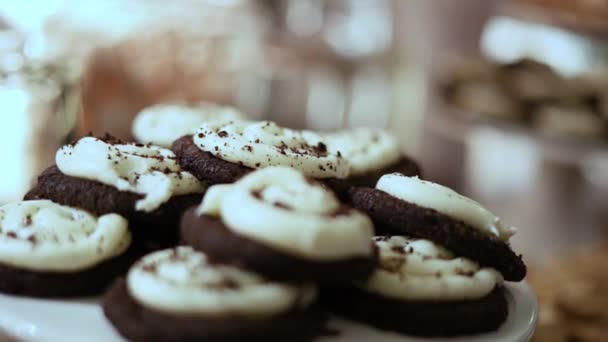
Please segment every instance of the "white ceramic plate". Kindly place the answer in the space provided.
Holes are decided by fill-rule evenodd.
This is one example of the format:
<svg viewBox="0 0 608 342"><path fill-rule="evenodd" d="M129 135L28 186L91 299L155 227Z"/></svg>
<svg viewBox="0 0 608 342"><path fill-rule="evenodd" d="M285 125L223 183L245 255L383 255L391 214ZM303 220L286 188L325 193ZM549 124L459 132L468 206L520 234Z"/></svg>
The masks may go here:
<svg viewBox="0 0 608 342"><path fill-rule="evenodd" d="M120 336L116 334L112 327L105 319L97 299L61 300L43 300L0 295L0 330L20 339L28 341L63 342L119 342L124 341ZM498 331L489 334L448 340L452 342L468 341L473 342L484 341L503 342L528 341L533 334L537 318L537 303L534 295L526 283L514 284L507 284L510 314L508 320ZM340 336L318 339L323 342L353 342L357 341L410 342L436 341L440 339L425 339L406 337L380 331L361 325L335 319L330 324L331 328L340 331Z"/></svg>

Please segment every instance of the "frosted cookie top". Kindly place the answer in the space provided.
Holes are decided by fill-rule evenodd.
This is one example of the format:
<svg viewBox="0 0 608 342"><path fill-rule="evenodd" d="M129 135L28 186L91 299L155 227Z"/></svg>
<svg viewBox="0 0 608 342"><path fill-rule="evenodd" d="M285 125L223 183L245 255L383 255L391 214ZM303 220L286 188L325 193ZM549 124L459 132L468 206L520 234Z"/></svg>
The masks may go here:
<svg viewBox="0 0 608 342"><path fill-rule="evenodd" d="M308 285L300 285L286 284L267 281L256 274L231 266L210 263L205 254L196 251L189 247L178 247L176 248L155 252L146 256L132 267L127 276L127 285L130 296L143 305L164 312L189 315L198 314L220 316L266 317L282 313L298 307L306 307L312 303L316 297L316 289Z"/></svg>
<svg viewBox="0 0 608 342"><path fill-rule="evenodd" d="M477 263L465 258L457 258L448 250L428 240L410 238L403 236L374 237L379 253L379 264L378 268L369 280L361 286L368 291L376 293L383 296L411 301L452 301L480 299L489 294L497 285L502 283L502 277L498 271L490 268L481 268Z"/></svg>
<svg viewBox="0 0 608 342"><path fill-rule="evenodd" d="M10 203L0 207L0 262L15 267L38 271L75 272L89 268L106 260L124 253L131 243L131 237L126 219L116 214L110 214L96 217L83 210L57 204L47 200L35 200Z"/></svg>
<svg viewBox="0 0 608 342"><path fill-rule="evenodd" d="M240 234L256 240L264 242L278 249L293 253L304 258L315 260L330 260L358 256L370 256L374 253L370 241L373 234L373 225L368 217L355 210L342 206L334 194L319 184L307 179L298 171L287 167L271 167L252 172L233 184L211 186L198 211L199 213L221 218L222 222L230 229Z"/></svg>
<svg viewBox="0 0 608 342"><path fill-rule="evenodd" d="M516 230L515 228L503 224L498 217L493 214L477 202L459 194L448 188L432 182L422 180L417 177L409 177L397 173L385 175L378 181L376 188L385 192L392 196L410 203L415 204L421 207L433 209L450 217L464 222L479 231L487 235L492 236L506 242L515 234Z"/></svg>
<svg viewBox="0 0 608 342"><path fill-rule="evenodd" d="M288 166L299 170L307 176L315 178L344 178L348 176L349 170L348 162L342 158L340 154L331 153L319 137L310 132L304 132L280 127L273 122L269 121L256 122L252 121L217 121L204 124L197 130L193 137L194 143L199 149L208 152L221 159L256 169L272 166Z"/></svg>
<svg viewBox="0 0 608 342"><path fill-rule="evenodd" d="M220 120L236 120L243 119L244 115L233 107L214 105L216 104L203 104L196 106L191 106L179 104L158 104L143 109L136 117L133 123L132 130L135 137L138 141L145 143L152 143L164 147L170 147L174 141L185 135L193 134L201 124L209 121Z"/></svg>
<svg viewBox="0 0 608 342"><path fill-rule="evenodd" d="M399 161L401 157L398 141L393 135L381 129L365 128L361 127L322 135L322 139L326 142L329 151L336 154L340 152L345 159L350 163L350 176L358 176L383 169Z"/></svg>
<svg viewBox="0 0 608 342"><path fill-rule="evenodd" d="M148 212L154 211L173 196L204 192L204 187L192 174L182 171L172 151L157 146L129 143L114 143L92 137L84 137L73 144L62 147L56 154L56 164L60 171L65 175L97 181L104 184L112 186L121 191L127 191L144 195L142 199L136 202L136 210Z"/></svg>

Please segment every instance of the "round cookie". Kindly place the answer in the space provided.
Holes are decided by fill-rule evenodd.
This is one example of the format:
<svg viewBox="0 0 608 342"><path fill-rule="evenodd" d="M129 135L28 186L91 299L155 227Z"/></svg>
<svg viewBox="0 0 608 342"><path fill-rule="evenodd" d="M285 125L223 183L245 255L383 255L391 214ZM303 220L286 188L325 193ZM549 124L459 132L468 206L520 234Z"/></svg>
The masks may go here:
<svg viewBox="0 0 608 342"><path fill-rule="evenodd" d="M316 288L305 285L291 285L266 281L258 275L232 267L210 263L205 255L188 247L180 247L150 254L132 267L126 280L119 279L106 294L103 300L103 309L107 318L122 335L130 340L183 341L308 341L323 332L328 316L316 303Z"/></svg>
<svg viewBox="0 0 608 342"><path fill-rule="evenodd" d="M309 177L318 179L345 178L349 171L348 163L338 154L328 153L326 145L321 142L319 137L313 133L293 130L277 126L274 122L266 121L257 122L251 121L216 121L202 125L192 137L186 136L179 139L174 143L172 149L177 156L181 166L209 185L231 183L235 181L252 170L272 166L287 166L297 169Z"/></svg>
<svg viewBox="0 0 608 342"><path fill-rule="evenodd" d="M380 261L378 268L369 280L348 288L323 289L322 294L322 302L339 315L382 329L410 335L433 336L453 336L477 334L497 330L508 317L508 307L503 288L501 286L502 278L496 270L480 267L475 262L462 258L457 258L449 251L429 241L399 236L381 236L374 239L379 249Z"/></svg>
<svg viewBox="0 0 608 342"><path fill-rule="evenodd" d="M340 153L350 164L350 171L347 180L352 184L358 186L373 187L381 176L388 173L398 172L408 176L421 176L421 171L417 163L401 153L398 141L395 137L386 131L379 129L361 127L325 134L321 137L326 144L329 151L336 154Z"/></svg>
<svg viewBox="0 0 608 342"><path fill-rule="evenodd" d="M416 177L408 177L398 174L392 174L381 177L376 189L366 188L352 188L348 198L352 206L367 213L373 220L378 234L402 234L431 240L445 246L458 255L474 260L484 266L495 268L500 271L507 281L520 281L526 276L526 267L521 257L515 254L508 243L509 238L514 234L514 228L503 225L498 218L476 202L440 185L421 180Z"/></svg>
<svg viewBox="0 0 608 342"><path fill-rule="evenodd" d="M133 122L132 131L137 141L144 143L151 143L160 146L170 148L174 141L183 136L189 134L193 134L200 125L206 122L216 120L234 120L243 119L244 115L234 108L230 107L207 103L197 105L175 104L166 104L158 104L145 108L138 114Z"/></svg>
<svg viewBox="0 0 608 342"><path fill-rule="evenodd" d="M26 195L24 199L49 199L61 204L78 207L99 215L110 213L117 213L127 218L134 234L157 241L177 242L177 227L181 216L186 209L200 201L205 188L192 174L182 171L176 160L175 155L169 150L149 145L125 143L107 136L102 139L85 137L73 144L65 146L57 152L57 165L50 167L39 176L37 185Z"/></svg>
<svg viewBox="0 0 608 342"><path fill-rule="evenodd" d="M183 242L206 253L211 258L220 262L233 264L256 272L271 279L290 282L307 281L330 285L347 284L353 281L366 279L372 272L376 261L374 248L370 241L373 234L373 225L366 216L341 204L332 193L319 184L308 179L294 169L282 167L271 167L253 172L232 185L217 185L210 188L200 207L189 210L182 219L181 236Z"/></svg>
<svg viewBox="0 0 608 342"><path fill-rule="evenodd" d="M47 200L37 200L11 203L0 207L0 292L19 295L45 297L69 297L99 294L118 276L123 275L138 256L138 251L133 247L127 221L119 215L111 214L96 217L82 210L60 205Z"/></svg>

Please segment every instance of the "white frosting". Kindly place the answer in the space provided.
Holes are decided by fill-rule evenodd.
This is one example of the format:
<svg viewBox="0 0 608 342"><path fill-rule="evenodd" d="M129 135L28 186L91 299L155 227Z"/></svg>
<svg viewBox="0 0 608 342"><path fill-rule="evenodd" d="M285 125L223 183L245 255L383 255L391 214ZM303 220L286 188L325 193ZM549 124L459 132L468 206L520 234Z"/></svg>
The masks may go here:
<svg viewBox="0 0 608 342"><path fill-rule="evenodd" d="M368 217L352 209L344 209L332 193L316 183L311 183L299 171L286 167L272 167L252 172L234 184L211 186L199 208L199 214L206 214L212 216L219 216L227 227L237 233L268 244L275 248L299 255L304 258L319 260L333 260L357 256L369 256L373 252L370 240L373 235L373 225Z"/></svg>
<svg viewBox="0 0 608 342"><path fill-rule="evenodd" d="M42 271L74 272L89 268L103 261L122 254L127 249L131 242L131 237L126 219L113 213L97 218L82 210L60 205L47 200L35 200L10 203L0 207L0 263L31 270Z"/></svg>
<svg viewBox="0 0 608 342"><path fill-rule="evenodd" d="M199 314L215 316L242 316L265 317L287 311L295 307L307 307L316 298L316 288L309 286L300 286L269 282L257 275L231 266L210 264L205 254L195 251L189 247L176 247L178 248L160 251L147 255L132 267L127 276L127 284L129 292L134 299L144 306L164 312L192 315Z"/></svg>
<svg viewBox="0 0 608 342"><path fill-rule="evenodd" d="M438 184L422 180L417 177L409 177L399 174L389 174L381 177L377 184L376 188L405 201L415 204L419 206L432 209L456 219L464 222L483 233L493 236L501 240L506 241L516 233L516 228L504 225L499 218L486 209L480 204L468 198L463 196L448 188Z"/></svg>
<svg viewBox="0 0 608 342"><path fill-rule="evenodd" d="M194 135L194 142L201 150L209 152L219 158L234 163L239 163L251 168L261 168L271 166L289 166L299 170L308 176L316 178L344 178L348 176L349 168L348 163L338 155L327 152L324 144L317 144L321 139L309 132L303 132L280 127L273 122L267 121L256 122L250 121L215 121L215 122L203 124Z"/></svg>
<svg viewBox="0 0 608 342"><path fill-rule="evenodd" d="M387 132L382 130L369 128L353 128L355 129L346 130L324 135L323 138L327 145L329 151L335 154L340 153L350 163L350 176L357 176L383 169L399 161L401 155L398 142L396 138Z"/></svg>
<svg viewBox="0 0 608 342"><path fill-rule="evenodd" d="M92 137L81 138L75 145L66 145L59 150L56 155L56 163L61 172L67 175L97 181L114 187L121 191L127 191L144 195L144 198L136 202L136 210L148 212L154 211L173 196L204 192L204 187L192 174L182 171L173 152L167 149L149 145L133 144L121 144L113 145Z"/></svg>
<svg viewBox="0 0 608 342"><path fill-rule="evenodd" d="M447 301L470 300L478 299L486 296L499 284L503 281L499 272L490 268L481 268L476 262L463 258L455 258L452 253L430 241L409 238L401 236L379 237L374 239L378 247L380 265L373 275L362 287L366 290L384 296L409 301Z"/></svg>
<svg viewBox="0 0 608 342"><path fill-rule="evenodd" d="M201 124L214 120L237 120L241 119L245 116L234 108L226 106L221 106L213 104L204 104L197 106L191 106L176 104L158 104L144 109L137 115L133 123L132 130L135 137L139 142L150 143L165 147L170 147L174 141L183 136L189 134L193 134Z"/></svg>

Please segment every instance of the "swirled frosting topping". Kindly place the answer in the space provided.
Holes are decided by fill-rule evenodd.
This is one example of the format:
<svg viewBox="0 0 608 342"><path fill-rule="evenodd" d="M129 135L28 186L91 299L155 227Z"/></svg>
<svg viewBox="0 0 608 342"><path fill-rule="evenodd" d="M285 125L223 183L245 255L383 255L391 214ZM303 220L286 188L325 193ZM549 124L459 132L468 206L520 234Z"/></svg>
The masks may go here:
<svg viewBox="0 0 608 342"><path fill-rule="evenodd" d="M383 169L399 161L401 154L398 142L396 138L384 130L360 127L323 135L322 137L327 144L328 150L336 155L339 151L350 164L350 176L357 176Z"/></svg>
<svg viewBox="0 0 608 342"><path fill-rule="evenodd" d="M191 174L181 170L172 151L157 146L127 143L112 143L92 137L85 137L73 144L64 146L56 153L56 163L61 172L67 175L96 181L112 186L121 191L127 191L143 195L142 199L136 202L136 210L147 212L154 211L173 196L197 193L202 193L204 189L203 185Z"/></svg>
<svg viewBox="0 0 608 342"><path fill-rule="evenodd" d="M206 122L216 120L239 120L244 118L244 115L233 107L214 105L216 104L202 104L198 106L190 106L178 104L158 104L143 109L136 117L133 123L132 130L136 139L141 142L154 144L164 147L170 147L174 141L183 136L189 134L193 134L200 125Z"/></svg>
<svg viewBox="0 0 608 342"><path fill-rule="evenodd" d="M275 248L296 254L304 258L319 260L332 260L357 256L370 256L373 252L370 240L373 235L373 226L369 218L355 210L343 207L333 194L319 184L306 178L302 173L288 167L271 167L252 172L233 184L211 186L198 210L199 214L219 217L228 228L244 236L269 244Z"/></svg>
<svg viewBox="0 0 608 342"><path fill-rule="evenodd" d="M312 303L316 297L316 289L308 285L291 285L267 281L253 273L230 266L210 263L205 254L195 251L189 247L179 247L156 252L146 256L132 267L127 276L127 285L129 292L134 299L143 305L160 311L176 314L194 315L264 317L284 312L297 307L306 307Z"/></svg>
<svg viewBox="0 0 608 342"><path fill-rule="evenodd" d="M502 283L502 277L498 271L490 268L481 268L477 263L465 258L457 258L448 250L430 241L399 236L383 236L373 238L379 250L379 267L368 281L361 286L366 290L387 297L410 301L447 301L470 300L482 298L489 294L497 285Z"/></svg>
<svg viewBox="0 0 608 342"><path fill-rule="evenodd" d="M350 169L348 163L340 155L328 152L326 145L317 137L311 137L312 133L303 134L303 132L277 126L274 122L266 121L257 122L249 121L216 121L209 123L203 124L193 136L194 142L201 150L208 152L221 159L256 169L272 166L288 166L299 170L307 176L317 178L346 178Z"/></svg>
<svg viewBox="0 0 608 342"><path fill-rule="evenodd" d="M57 204L47 200L34 200L10 203L0 207L0 262L15 267L38 271L75 272L89 268L108 259L121 255L129 246L131 242L131 236L126 219L116 214L104 215L98 218L85 211Z"/></svg>
<svg viewBox="0 0 608 342"><path fill-rule="evenodd" d="M435 183L422 180L417 177L409 177L397 173L385 175L378 181L376 188L404 201L415 204L422 207L432 209L458 220L462 221L481 232L499 239L506 242L516 233L516 228L507 226L501 222L501 220L477 202L459 194L451 189Z"/></svg>

